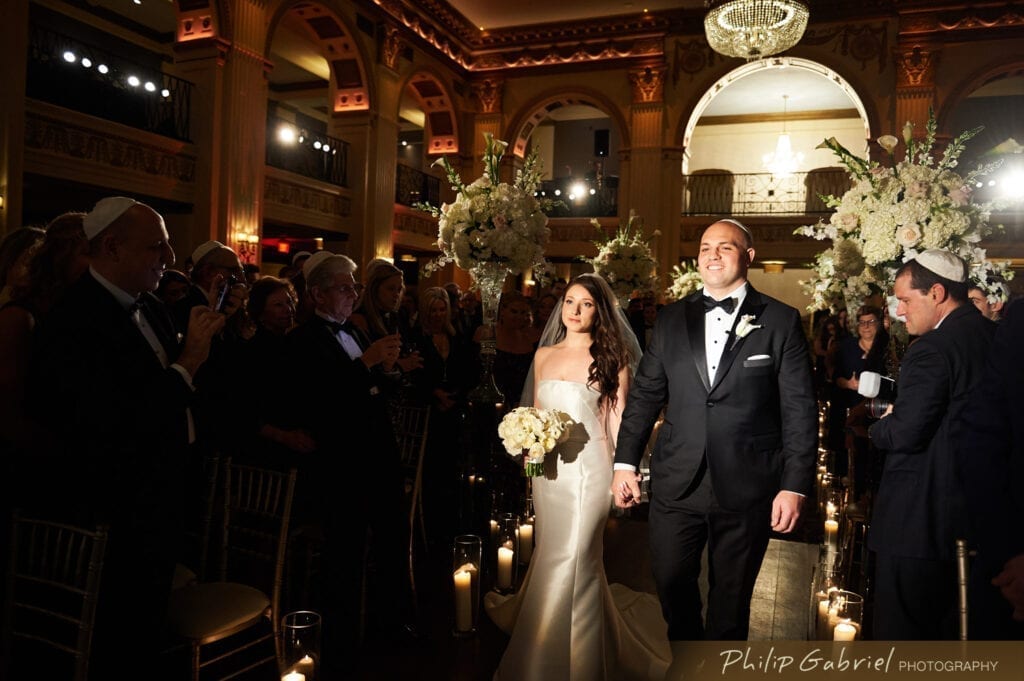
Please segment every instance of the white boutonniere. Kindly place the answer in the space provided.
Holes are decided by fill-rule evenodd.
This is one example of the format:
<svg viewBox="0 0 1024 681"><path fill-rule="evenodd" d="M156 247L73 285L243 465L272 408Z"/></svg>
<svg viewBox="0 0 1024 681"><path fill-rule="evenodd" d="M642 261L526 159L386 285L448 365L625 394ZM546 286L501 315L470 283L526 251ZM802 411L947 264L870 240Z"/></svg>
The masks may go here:
<svg viewBox="0 0 1024 681"><path fill-rule="evenodd" d="M742 315L737 324L735 330L735 339L733 345L740 339L745 337L755 330L763 328L763 325L753 323L756 317L757 316L748 314L746 315Z"/></svg>

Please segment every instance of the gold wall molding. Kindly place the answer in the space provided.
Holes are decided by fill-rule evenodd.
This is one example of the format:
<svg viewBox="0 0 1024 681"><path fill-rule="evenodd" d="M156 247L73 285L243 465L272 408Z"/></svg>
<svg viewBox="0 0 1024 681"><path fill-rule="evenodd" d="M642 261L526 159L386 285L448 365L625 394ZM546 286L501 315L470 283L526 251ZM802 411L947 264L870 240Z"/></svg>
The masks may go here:
<svg viewBox="0 0 1024 681"><path fill-rule="evenodd" d="M808 28L801 40L799 45L830 48L832 52L859 62L862 70L866 70L871 63L877 64L877 73L882 73L887 65L889 56L889 23L845 23L840 25Z"/></svg>
<svg viewBox="0 0 1024 681"><path fill-rule="evenodd" d="M265 216L272 216L279 219L284 215L289 215L289 221L294 222L299 217L295 211L303 213L303 221L312 218L309 224L337 231L342 227L342 219L352 215L352 201L341 188L275 168L267 166L265 170L264 191Z"/></svg>

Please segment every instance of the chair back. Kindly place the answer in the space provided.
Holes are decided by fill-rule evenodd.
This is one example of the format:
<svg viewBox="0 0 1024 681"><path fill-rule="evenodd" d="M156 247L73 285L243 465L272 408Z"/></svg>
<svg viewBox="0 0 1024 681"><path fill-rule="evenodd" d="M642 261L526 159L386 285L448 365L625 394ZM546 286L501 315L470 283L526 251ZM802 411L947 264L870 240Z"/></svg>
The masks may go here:
<svg viewBox="0 0 1024 681"><path fill-rule="evenodd" d="M415 482L421 471L421 465L426 445L428 432L430 412L429 407L401 403L393 410L393 424L398 445L401 463L406 474L407 480Z"/></svg>
<svg viewBox="0 0 1024 681"><path fill-rule="evenodd" d="M271 620L276 634L279 626L279 613L288 533L297 471L293 468L286 472L233 463L231 459L226 457L223 474L223 518L220 550L219 581L242 583L263 590L271 601Z"/></svg>
<svg viewBox="0 0 1024 681"><path fill-rule="evenodd" d="M4 626L10 637L11 650L5 652L12 678L69 678L79 681L86 680L107 537L107 528L101 525L91 530L66 524L27 517L16 510L13 517Z"/></svg>

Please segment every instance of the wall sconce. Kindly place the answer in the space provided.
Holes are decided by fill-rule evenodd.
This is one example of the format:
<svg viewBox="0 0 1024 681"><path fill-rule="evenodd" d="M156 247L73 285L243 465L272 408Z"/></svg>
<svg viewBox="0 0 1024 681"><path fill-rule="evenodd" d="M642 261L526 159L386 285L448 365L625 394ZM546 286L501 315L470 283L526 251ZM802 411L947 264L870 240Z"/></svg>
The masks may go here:
<svg viewBox="0 0 1024 681"><path fill-rule="evenodd" d="M4 208L5 204L4 196L2 195L0 195L0 210L2 210Z"/></svg>

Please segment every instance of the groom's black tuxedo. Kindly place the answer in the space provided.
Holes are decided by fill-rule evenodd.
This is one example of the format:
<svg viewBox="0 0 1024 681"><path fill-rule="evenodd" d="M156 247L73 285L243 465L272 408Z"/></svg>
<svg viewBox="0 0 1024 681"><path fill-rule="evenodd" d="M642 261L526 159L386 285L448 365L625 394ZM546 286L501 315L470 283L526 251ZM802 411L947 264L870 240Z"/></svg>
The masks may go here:
<svg viewBox="0 0 1024 681"><path fill-rule="evenodd" d="M632 386L620 428L615 463L638 465L654 424L664 407L665 415L651 463L651 504L652 562L672 640L705 636L700 620L700 601L697 589L701 551L710 534L712 572L719 593L710 593L706 636L714 638L746 637L750 595L769 536L771 501L781 489L807 495L813 486L817 420L809 354L797 310L754 290L749 284L712 383L708 377L705 341L705 309L699 292L662 310ZM742 338L736 334L737 324L749 314L751 326Z"/></svg>

